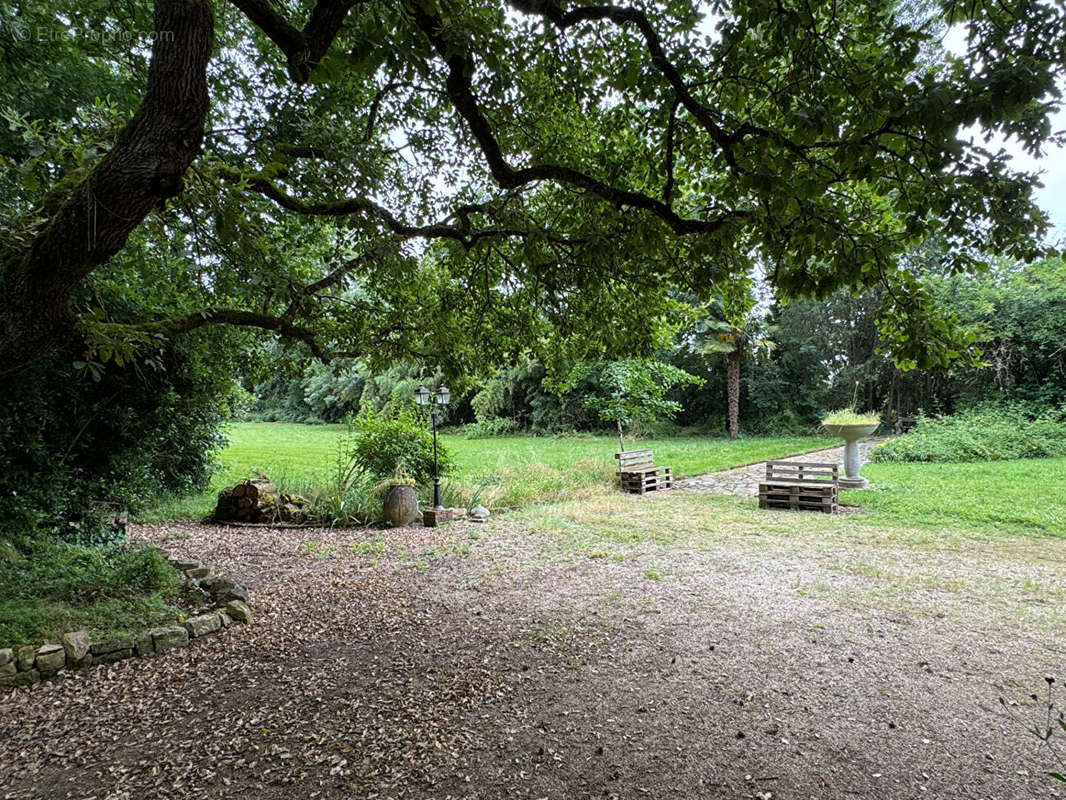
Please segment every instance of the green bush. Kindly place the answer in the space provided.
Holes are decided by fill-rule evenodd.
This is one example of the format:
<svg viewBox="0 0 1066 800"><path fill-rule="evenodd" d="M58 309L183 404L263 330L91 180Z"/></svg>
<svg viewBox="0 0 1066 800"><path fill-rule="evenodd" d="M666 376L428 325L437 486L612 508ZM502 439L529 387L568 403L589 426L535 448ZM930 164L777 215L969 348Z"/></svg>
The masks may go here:
<svg viewBox="0 0 1066 800"><path fill-rule="evenodd" d="M426 422L413 410L403 409L391 412L378 412L366 409L350 421L348 438L343 446L354 473L364 473L379 482L403 473L419 484L430 483L433 477L434 453L433 438ZM442 444L438 442L437 455L439 473L445 474L452 469L451 459Z"/></svg>
<svg viewBox="0 0 1066 800"><path fill-rule="evenodd" d="M1005 460L1065 456L1066 452L1066 408L1057 412L1032 415L1020 406L984 406L948 417L937 418L921 417L913 430L907 434L880 444L871 450L871 460L881 462L959 462Z"/></svg>
<svg viewBox="0 0 1066 800"><path fill-rule="evenodd" d="M381 519L383 493L389 480L400 477L411 480L424 488L431 484L433 476L433 438L424 420L412 410L376 411L368 406L357 416L349 420L347 431L339 444L333 469L324 484L301 485L299 481L286 480L284 476L275 476L275 482L287 491L303 495L310 500L306 513L308 519L333 525L367 524ZM438 467L442 475L452 470L453 463L443 444L438 443Z"/></svg>
<svg viewBox="0 0 1066 800"><path fill-rule="evenodd" d="M464 437L468 439L480 439L514 435L519 429L519 424L514 418L498 417L493 417L466 424L462 429Z"/></svg>
<svg viewBox="0 0 1066 800"><path fill-rule="evenodd" d="M88 364L75 346L47 356L17 374L0 377L0 472L4 477L4 491L0 493L0 536L53 536L86 544L104 544L117 538L105 523L119 508L137 509L165 492L186 493L204 489L223 441L219 428L226 414L230 379L221 374L209 345L225 340L206 335L164 348L141 363Z"/></svg>
<svg viewBox="0 0 1066 800"><path fill-rule="evenodd" d="M176 618L180 610L170 604L181 592L182 578L159 550L151 546L125 547L89 546L47 538L25 538L17 547L10 547L12 557L0 559L0 645L11 646L27 642L56 641L62 632L83 627L100 634L132 630Z"/></svg>

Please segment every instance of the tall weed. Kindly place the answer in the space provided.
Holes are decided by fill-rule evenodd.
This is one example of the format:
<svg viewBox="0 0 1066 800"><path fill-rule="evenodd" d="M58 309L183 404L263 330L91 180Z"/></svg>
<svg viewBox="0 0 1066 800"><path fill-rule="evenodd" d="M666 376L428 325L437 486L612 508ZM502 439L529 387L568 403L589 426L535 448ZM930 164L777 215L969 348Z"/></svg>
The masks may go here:
<svg viewBox="0 0 1066 800"><path fill-rule="evenodd" d="M873 448L870 455L874 462L961 462L1007 460L1056 457L1066 455L1066 409L1034 415L1019 406L983 406L951 416L938 418L921 417L913 430L907 434L887 441Z"/></svg>

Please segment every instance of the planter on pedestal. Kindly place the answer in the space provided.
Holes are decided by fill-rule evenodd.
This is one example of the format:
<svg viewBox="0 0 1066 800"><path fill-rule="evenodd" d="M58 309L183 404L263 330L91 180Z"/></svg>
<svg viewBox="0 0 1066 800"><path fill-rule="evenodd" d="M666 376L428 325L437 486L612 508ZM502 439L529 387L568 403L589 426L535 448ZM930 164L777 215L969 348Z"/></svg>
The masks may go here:
<svg viewBox="0 0 1066 800"><path fill-rule="evenodd" d="M845 441L845 476L839 479L838 484L842 489L857 489L864 488L869 485L867 480L860 475L860 469L861 463L858 446L858 442L875 432L880 423L862 424L837 424L823 423L823 427L832 435L842 437Z"/></svg>

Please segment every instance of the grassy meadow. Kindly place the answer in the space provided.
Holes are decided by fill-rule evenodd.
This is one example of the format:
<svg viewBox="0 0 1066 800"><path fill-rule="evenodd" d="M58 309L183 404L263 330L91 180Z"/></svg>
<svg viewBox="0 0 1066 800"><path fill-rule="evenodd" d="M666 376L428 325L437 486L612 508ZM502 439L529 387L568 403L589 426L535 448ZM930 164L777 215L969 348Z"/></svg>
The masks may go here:
<svg viewBox="0 0 1066 800"><path fill-rule="evenodd" d="M323 478L332 467L338 442L345 430L344 425L308 425L284 423L239 423L230 428L228 445L221 455L225 482L258 470ZM483 472L537 463L562 471L588 461L613 471L618 444L615 436L577 435L553 437L518 436L471 439L443 432L439 439L456 460L459 479ZM763 460L769 457L833 446L837 440L825 436L743 438L733 441L723 437L682 436L662 439L645 439L626 444L628 449L655 449L656 461L672 466L676 475L692 475Z"/></svg>
<svg viewBox="0 0 1066 800"><path fill-rule="evenodd" d="M964 517L955 511L937 515L919 510L911 516L905 510L919 480L894 478L894 490L902 491L898 510L878 505L876 489L861 494L866 513L839 515L758 509L753 499L698 492L670 492L642 497L606 491L589 498L523 508L497 524L515 525L527 538L533 564L564 562L592 571L601 563L638 564L648 582L684 583L705 571L726 568L758 578L761 569L788 575L790 594L811 596L861 610L881 609L897 620L936 619L943 626L974 624L984 627L1001 626L1056 641L1066 632L1066 591L1062 578L1066 564L1066 531L1060 523L1040 527L1045 505L1055 505L1061 521L1066 494L1066 470L1057 469L1042 503L1030 496L1015 518L1004 522L1002 509L1018 498L993 498L984 517L977 502ZM940 493L953 509L973 490L961 480ZM492 570L485 570L485 583L493 581ZM849 501L858 502L860 493L852 491Z"/></svg>
<svg viewBox="0 0 1066 800"><path fill-rule="evenodd" d="M615 478L618 443L614 436L507 437L476 439L445 433L440 438L456 463L456 472L442 480L446 503L463 505L475 500L494 510L512 509L535 503L562 500L609 487ZM168 500L138 515L142 521L155 521L207 514L213 506L215 491L246 477L265 473L283 488L306 493L327 480L335 466L339 445L346 428L342 425L308 425L285 423L238 423L228 430L229 445L220 454L221 467L206 494ZM630 449L654 448L656 463L671 466L677 478L832 446L836 440L820 436L742 438L732 442L725 437L681 436L626 443Z"/></svg>
<svg viewBox="0 0 1066 800"><path fill-rule="evenodd" d="M1021 536L1066 536L1066 457L1010 461L959 463L869 463L862 468L872 488L842 493L842 501L863 507L862 524L936 532L947 529L978 537ZM613 436L509 437L474 439L447 433L440 436L456 464L456 471L441 481L446 505L471 505L477 501L497 511L613 496L617 441ZM140 521L153 522L206 515L212 509L216 490L251 475L266 474L286 490L309 493L330 478L345 426L278 423L242 423L231 426L228 445L220 455L221 467L207 493L165 501L139 515ZM731 441L723 437L683 436L641 440L628 447L654 449L656 463L672 466L677 477L689 476L831 446L840 442L826 437L758 437ZM711 503L720 515L725 508L755 507L752 499L712 498L701 495L694 502ZM830 523L813 515L801 515L805 526L857 529L856 517L844 517ZM605 525L635 535L639 528L639 507ZM776 514L757 513L753 519L770 528L779 525ZM533 515L554 513L547 506Z"/></svg>

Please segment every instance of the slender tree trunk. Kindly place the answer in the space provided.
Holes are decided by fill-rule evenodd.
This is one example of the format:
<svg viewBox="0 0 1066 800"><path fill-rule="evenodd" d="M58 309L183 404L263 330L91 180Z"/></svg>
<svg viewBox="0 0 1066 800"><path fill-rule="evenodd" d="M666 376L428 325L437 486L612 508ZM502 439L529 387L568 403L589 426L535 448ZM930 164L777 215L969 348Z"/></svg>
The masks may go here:
<svg viewBox="0 0 1066 800"><path fill-rule="evenodd" d="M0 375L20 371L63 338L73 334L74 322L67 305L72 288L122 249L131 233L155 207L181 191L185 172L200 152L209 105L206 72L213 44L214 22L210 0L156 0L154 18L155 33L145 93L141 105L105 158L71 194L24 250L0 254L0 287L5 294L0 309Z"/></svg>
<svg viewBox="0 0 1066 800"><path fill-rule="evenodd" d="M617 430L619 438L620 446L620 452L625 452L624 437L623 432L623 428L621 419L617 419L616 422Z"/></svg>
<svg viewBox="0 0 1066 800"><path fill-rule="evenodd" d="M734 440L738 438L739 432L740 367L740 352L738 348L726 354L727 378L727 400L729 437Z"/></svg>

